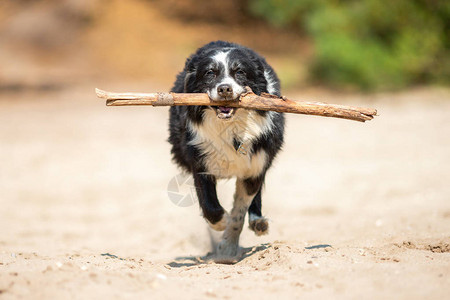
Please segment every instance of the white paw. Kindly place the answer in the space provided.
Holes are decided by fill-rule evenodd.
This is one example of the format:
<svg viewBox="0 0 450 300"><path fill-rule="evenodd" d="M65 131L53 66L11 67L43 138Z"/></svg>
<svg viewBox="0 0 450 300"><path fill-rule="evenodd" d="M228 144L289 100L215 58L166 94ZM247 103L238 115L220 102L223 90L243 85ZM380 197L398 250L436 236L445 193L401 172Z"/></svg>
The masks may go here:
<svg viewBox="0 0 450 300"><path fill-rule="evenodd" d="M211 223L207 220L206 220L209 225L213 230L220 231L224 231L227 225L228 219L229 216L227 212L225 212L221 220L218 222L214 224Z"/></svg>
<svg viewBox="0 0 450 300"><path fill-rule="evenodd" d="M267 219L264 217L250 217L249 222L249 228L253 231L254 231L257 236L259 236L264 235L268 233L269 226L268 219Z"/></svg>
<svg viewBox="0 0 450 300"><path fill-rule="evenodd" d="M217 254L219 257L232 258L237 256L239 247L238 242L231 241L223 239L218 245L217 248Z"/></svg>

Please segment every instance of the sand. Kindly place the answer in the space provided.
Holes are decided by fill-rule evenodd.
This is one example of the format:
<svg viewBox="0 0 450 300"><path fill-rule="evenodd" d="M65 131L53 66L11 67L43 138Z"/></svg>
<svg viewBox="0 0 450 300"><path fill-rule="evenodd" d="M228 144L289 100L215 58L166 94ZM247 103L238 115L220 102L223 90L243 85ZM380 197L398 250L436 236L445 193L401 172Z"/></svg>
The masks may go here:
<svg viewBox="0 0 450 300"><path fill-rule="evenodd" d="M209 234L196 203L188 203L185 207L174 204L168 196L168 184L179 172L171 162L167 137L167 108L135 107L107 107L94 97L93 84L46 92L0 93L0 299L242 299L250 297L262 299L441 299L448 297L450 290L450 135L450 91L437 88L413 89L407 92L366 96L353 96L311 91L288 96L339 103L373 106L379 109L380 116L367 123L317 117L289 115L285 146L267 177L263 200L263 212L270 220L270 233L258 238L245 227L241 237L244 256L234 265L217 264L208 260L207 253L211 250ZM229 209L233 192L233 179L219 184L220 199ZM152 86L136 85L133 90L152 91ZM190 187L185 185L179 193L190 193ZM120 90L116 84L100 88Z"/></svg>

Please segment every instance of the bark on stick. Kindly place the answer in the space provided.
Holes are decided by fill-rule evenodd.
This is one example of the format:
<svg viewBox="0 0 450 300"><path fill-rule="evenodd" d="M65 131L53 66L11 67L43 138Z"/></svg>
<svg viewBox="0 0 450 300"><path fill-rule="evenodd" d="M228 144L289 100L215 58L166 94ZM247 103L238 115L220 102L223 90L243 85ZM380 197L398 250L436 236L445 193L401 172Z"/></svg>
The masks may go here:
<svg viewBox="0 0 450 300"><path fill-rule="evenodd" d="M250 90L246 93L242 94L237 100L215 101L210 99L206 93L117 93L96 89L96 93L99 98L106 99L106 106L113 106L147 105L156 106L172 106L191 105L222 106L279 112L332 117L353 120L363 122L373 119L377 114L376 109L341 105L323 103L321 102L299 101L290 100L285 97L279 97L264 93L260 95L256 95Z"/></svg>

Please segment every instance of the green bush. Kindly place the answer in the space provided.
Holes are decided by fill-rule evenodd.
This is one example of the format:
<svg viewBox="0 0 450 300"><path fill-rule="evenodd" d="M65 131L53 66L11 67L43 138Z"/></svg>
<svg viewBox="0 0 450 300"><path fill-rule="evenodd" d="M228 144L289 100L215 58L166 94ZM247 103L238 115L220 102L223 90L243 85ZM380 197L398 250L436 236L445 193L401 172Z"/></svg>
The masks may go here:
<svg viewBox="0 0 450 300"><path fill-rule="evenodd" d="M450 1L428 0L397 0L393 1L367 0L342 1L332 0L249 0L250 11L257 16L262 16L276 26L283 27L295 26L300 28L311 37L315 48L315 55L310 67L312 78L334 86L356 86L366 90L399 88L418 83L441 82L448 83L450 79Z"/></svg>

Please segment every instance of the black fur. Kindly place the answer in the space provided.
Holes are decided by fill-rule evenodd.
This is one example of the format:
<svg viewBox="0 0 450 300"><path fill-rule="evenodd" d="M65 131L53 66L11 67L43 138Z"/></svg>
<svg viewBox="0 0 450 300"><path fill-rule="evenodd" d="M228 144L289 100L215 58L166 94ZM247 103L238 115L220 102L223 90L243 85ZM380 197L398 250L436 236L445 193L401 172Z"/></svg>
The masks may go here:
<svg viewBox="0 0 450 300"><path fill-rule="evenodd" d="M271 93L280 96L280 84L276 74L263 58L248 48L235 44L222 41L216 41L199 48L196 53L187 59L184 69L178 75L172 91L180 93L204 93L214 88L225 76L223 72L212 59L219 51L228 51L229 73L238 85L243 87L248 86L257 94L268 92L270 87ZM188 121L197 126L203 126L205 110L214 108L203 106L176 106L170 108L170 119L169 126L170 134L169 141L172 146L171 152L176 163L185 171L193 175L200 206L204 216L210 223L215 224L223 217L224 210L220 204L216 194L216 176L209 174L205 162L206 156L198 146L189 144L195 133L188 127ZM249 212L257 216L261 216L261 191L267 169L270 167L276 155L282 147L284 131L284 117L281 113L271 112L271 121L273 125L269 131L255 138L248 150L252 156L260 151L264 151L268 154L265 166L255 178L241 178L244 182L248 195L256 194L249 208ZM241 142L237 136L229 143L238 152ZM268 112L258 111L259 116L267 117Z"/></svg>

